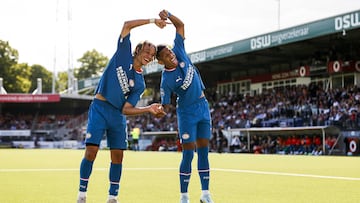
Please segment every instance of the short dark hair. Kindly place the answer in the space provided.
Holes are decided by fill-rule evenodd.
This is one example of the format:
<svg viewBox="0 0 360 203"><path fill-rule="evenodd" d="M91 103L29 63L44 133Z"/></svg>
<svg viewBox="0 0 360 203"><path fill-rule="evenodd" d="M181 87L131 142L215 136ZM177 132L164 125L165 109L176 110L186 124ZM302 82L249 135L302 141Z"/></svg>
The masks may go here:
<svg viewBox="0 0 360 203"><path fill-rule="evenodd" d="M167 45L163 44L161 44L157 46L156 49L157 49L156 58L159 59L160 55L160 53L163 49L167 47Z"/></svg>

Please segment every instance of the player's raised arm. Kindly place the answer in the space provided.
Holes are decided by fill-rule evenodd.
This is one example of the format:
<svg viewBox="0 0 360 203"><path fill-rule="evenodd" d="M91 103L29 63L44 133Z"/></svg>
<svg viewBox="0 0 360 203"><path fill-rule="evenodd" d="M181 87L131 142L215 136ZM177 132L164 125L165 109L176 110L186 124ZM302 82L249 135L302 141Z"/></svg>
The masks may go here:
<svg viewBox="0 0 360 203"><path fill-rule="evenodd" d="M162 20L166 20L168 19L172 22L176 29L176 32L182 36L185 40L184 25L184 23L177 17L166 10L162 10L159 14L159 15Z"/></svg>
<svg viewBox="0 0 360 203"><path fill-rule="evenodd" d="M150 19L142 19L132 20L124 22L124 24L121 33L121 37L124 37L130 33L130 30L136 27L148 24L153 23L160 28L164 28L166 25L166 24L165 20L152 18Z"/></svg>

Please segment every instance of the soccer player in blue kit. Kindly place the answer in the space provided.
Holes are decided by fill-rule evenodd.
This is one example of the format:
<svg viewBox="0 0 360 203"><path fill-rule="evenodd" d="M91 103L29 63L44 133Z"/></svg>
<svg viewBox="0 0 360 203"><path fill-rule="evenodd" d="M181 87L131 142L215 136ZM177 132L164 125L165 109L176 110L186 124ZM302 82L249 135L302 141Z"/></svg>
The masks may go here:
<svg viewBox="0 0 360 203"><path fill-rule="evenodd" d="M80 182L77 203L86 203L86 194L89 180L100 143L106 133L108 146L110 149L111 160L109 174L109 188L108 203L118 203L117 197L119 190L122 170L123 150L127 149L126 115L136 115L150 113L159 117L165 115L164 111L161 104L156 103L143 107L135 107L140 98L145 88L145 82L142 73L143 66L149 63L155 58L156 50L156 46L151 43L146 41L137 45L133 55L131 51L130 30L133 28L151 23L155 23L158 27L162 28L166 26L166 22L161 19L140 19L138 20L126 21L123 26L118 42L116 52L110 60L100 79L98 86L95 92L95 97L90 106L89 110L87 132L85 141L86 147L84 155L80 165Z"/></svg>
<svg viewBox="0 0 360 203"><path fill-rule="evenodd" d="M166 45L158 45L156 58L159 64L164 65L160 87L161 101L162 105L168 105L171 101L171 94L174 93L177 95L177 114L179 130L179 134L183 148L181 161L179 170L180 184L180 203L189 203L188 187L191 174L191 163L196 149L198 157L197 168L200 179L202 192L200 199L200 203L213 203L209 190L210 170L208 155L209 149L209 141L211 134L211 120L208 102L203 91L205 88L198 70L192 63L185 50L184 43L185 36L184 33L184 23L178 18L166 10L162 10L159 14L160 18L164 20L169 19L176 28L176 34L172 50Z"/></svg>

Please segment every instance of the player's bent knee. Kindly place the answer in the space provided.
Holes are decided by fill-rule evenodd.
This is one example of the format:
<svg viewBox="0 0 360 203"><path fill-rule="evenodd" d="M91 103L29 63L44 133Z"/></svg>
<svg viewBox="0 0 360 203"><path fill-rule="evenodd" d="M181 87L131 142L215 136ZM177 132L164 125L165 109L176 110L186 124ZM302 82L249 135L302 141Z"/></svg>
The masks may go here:
<svg viewBox="0 0 360 203"><path fill-rule="evenodd" d="M195 148L195 143L193 142L189 143L183 143L182 146L184 150L194 150Z"/></svg>

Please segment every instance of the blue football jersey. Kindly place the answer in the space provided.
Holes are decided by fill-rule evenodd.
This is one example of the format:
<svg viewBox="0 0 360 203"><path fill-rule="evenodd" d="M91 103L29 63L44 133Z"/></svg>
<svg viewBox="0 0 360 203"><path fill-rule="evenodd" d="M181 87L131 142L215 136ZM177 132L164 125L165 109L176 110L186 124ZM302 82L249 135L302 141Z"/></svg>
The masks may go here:
<svg viewBox="0 0 360 203"><path fill-rule="evenodd" d="M172 92L176 93L177 97L177 104L179 108L195 103L200 99L202 92L205 88L201 78L200 74L197 69L192 63L185 50L183 37L177 33L174 42L174 46L172 50L175 54L177 58L178 62L178 66L172 70L167 70L165 68L162 72L162 77L160 86L161 96L161 100L162 104L170 104L171 96Z"/></svg>
<svg viewBox="0 0 360 203"><path fill-rule="evenodd" d="M134 106L136 105L145 89L145 83L144 78L141 72L137 72L133 67L133 59L131 49L130 34L129 34L123 38L119 38L116 52L110 60L103 74L100 79L98 86L96 89L95 93L99 93L106 98L106 100L118 109L122 109L122 108L126 101L130 103Z"/></svg>

